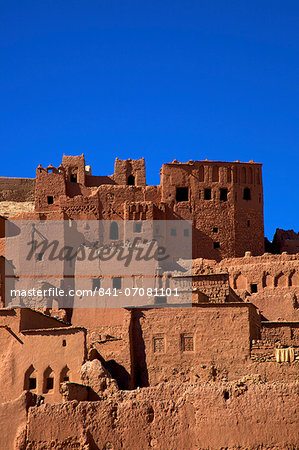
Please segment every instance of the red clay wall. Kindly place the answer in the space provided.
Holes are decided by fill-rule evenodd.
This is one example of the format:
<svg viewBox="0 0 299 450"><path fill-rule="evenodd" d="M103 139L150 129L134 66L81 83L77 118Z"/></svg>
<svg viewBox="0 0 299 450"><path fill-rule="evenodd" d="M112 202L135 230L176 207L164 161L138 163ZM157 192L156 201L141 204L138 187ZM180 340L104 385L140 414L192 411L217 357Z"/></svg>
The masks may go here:
<svg viewBox="0 0 299 450"><path fill-rule="evenodd" d="M140 448L161 450L210 448L215 449L228 448L232 449L275 448L279 449L296 448L299 442L297 401L298 395L298 384L251 384L246 382L242 384L220 383L212 384L162 384L154 388L150 388L124 393L100 402L74 402L30 408L28 425L27 444L33 450L42 448L49 449L54 445L61 449L69 449L72 445L81 450L88 444L93 448L118 450L122 448L135 449ZM229 399L223 398L226 391Z"/></svg>
<svg viewBox="0 0 299 450"><path fill-rule="evenodd" d="M34 201L35 189L35 179L27 178L14 178L0 177L0 201L6 201L23 202Z"/></svg>
<svg viewBox="0 0 299 450"><path fill-rule="evenodd" d="M191 308L165 308L133 311L132 338L132 355L134 370L133 374L135 386L146 386L169 380L175 375L192 373L202 379L212 379L224 372L231 379L236 376L234 371L245 363L250 357L250 339L257 339L258 327L250 329L249 316L249 305L240 305L218 304L214 305L203 305Z"/></svg>

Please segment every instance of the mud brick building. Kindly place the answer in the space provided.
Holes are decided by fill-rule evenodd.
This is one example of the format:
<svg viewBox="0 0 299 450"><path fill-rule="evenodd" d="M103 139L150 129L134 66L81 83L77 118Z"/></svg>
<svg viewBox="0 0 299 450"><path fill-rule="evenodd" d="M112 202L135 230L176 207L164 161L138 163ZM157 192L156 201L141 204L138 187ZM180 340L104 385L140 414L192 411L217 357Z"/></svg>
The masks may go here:
<svg viewBox="0 0 299 450"><path fill-rule="evenodd" d="M95 449L122 448L260 448L261 442L268 448L296 448L298 443L296 401L299 360L299 270L298 237L295 232L278 230L272 248L274 255L264 251L262 165L254 162L173 161L162 165L160 185L146 185L145 160L116 160L113 175L93 175L83 156L63 156L60 167L38 165L35 179L0 178L0 363L0 448L14 449L63 448ZM5 284L8 278L17 282L13 265L5 274L5 222L19 220L55 221L76 220L110 221L110 241L122 240L121 224L155 220L189 220L192 225L192 273L175 279L180 287L189 286L192 305L159 303L148 307L98 308L64 308L55 302L43 309L5 307ZM108 288L113 279L78 278L81 262L77 261L68 276L75 286L83 283L87 288L99 283ZM133 276L130 284L140 286L141 280Z"/></svg>

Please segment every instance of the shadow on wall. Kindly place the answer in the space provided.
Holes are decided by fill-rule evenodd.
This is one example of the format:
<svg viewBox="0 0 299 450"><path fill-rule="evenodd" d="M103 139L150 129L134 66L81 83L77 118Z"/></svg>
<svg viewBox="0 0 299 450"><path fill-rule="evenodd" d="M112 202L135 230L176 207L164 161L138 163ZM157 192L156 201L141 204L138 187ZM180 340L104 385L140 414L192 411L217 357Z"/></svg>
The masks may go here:
<svg viewBox="0 0 299 450"><path fill-rule="evenodd" d="M149 385L147 364L146 363L146 354L144 341L140 321L144 316L143 312L136 310L132 310L130 329L130 341L131 363L131 367L132 381L131 388L133 389L137 387L148 387Z"/></svg>

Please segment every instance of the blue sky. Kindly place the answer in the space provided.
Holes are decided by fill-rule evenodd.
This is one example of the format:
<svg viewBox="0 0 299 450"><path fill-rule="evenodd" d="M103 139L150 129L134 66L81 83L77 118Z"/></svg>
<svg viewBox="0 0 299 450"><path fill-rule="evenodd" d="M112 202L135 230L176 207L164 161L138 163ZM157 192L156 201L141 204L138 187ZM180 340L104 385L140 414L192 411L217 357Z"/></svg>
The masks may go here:
<svg viewBox="0 0 299 450"><path fill-rule="evenodd" d="M298 148L298 40L299 0L159 1L69 0L57 1L0 1L0 50L1 54L0 85L1 116L0 127L1 176L34 177L36 165L59 165L63 154L84 154L94 173L100 175L113 173L114 158L147 158L147 184L159 184L159 170L162 164L173 160L186 161L194 159L257 161L263 163L265 214L265 235L271 239L277 227L299 231L298 188L299 153Z"/></svg>

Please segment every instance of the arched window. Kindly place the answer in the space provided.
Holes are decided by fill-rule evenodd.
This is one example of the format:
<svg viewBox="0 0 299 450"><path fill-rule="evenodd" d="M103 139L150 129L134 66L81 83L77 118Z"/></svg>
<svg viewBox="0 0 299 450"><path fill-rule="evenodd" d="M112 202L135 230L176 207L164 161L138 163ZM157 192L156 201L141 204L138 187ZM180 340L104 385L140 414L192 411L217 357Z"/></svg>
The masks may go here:
<svg viewBox="0 0 299 450"><path fill-rule="evenodd" d="M129 175L128 178L128 185L135 185L135 177L133 175Z"/></svg>
<svg viewBox="0 0 299 450"><path fill-rule="evenodd" d="M24 380L24 390L32 390L36 389L37 385L36 372L34 366L33 367L32 363L25 373Z"/></svg>
<svg viewBox="0 0 299 450"><path fill-rule="evenodd" d="M60 383L65 382L70 380L70 371L67 365L61 370L60 377Z"/></svg>
<svg viewBox="0 0 299 450"><path fill-rule="evenodd" d="M113 240L117 240L119 239L118 224L116 222L112 222L110 226L110 239Z"/></svg>
<svg viewBox="0 0 299 450"><path fill-rule="evenodd" d="M250 188L244 188L243 195L243 199L246 200L251 200L251 193Z"/></svg>
<svg viewBox="0 0 299 450"><path fill-rule="evenodd" d="M43 393L47 393L53 390L54 388L54 375L53 371L49 365L44 372L43 381Z"/></svg>

